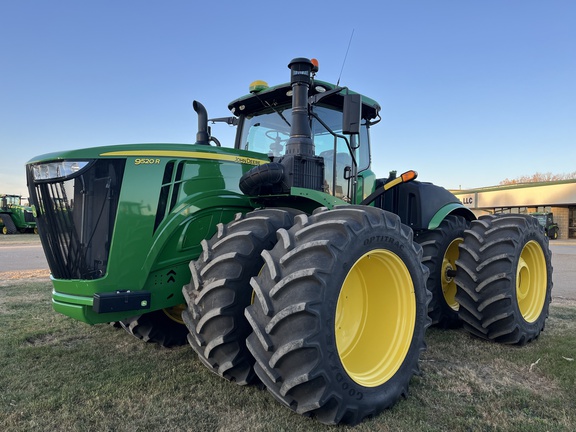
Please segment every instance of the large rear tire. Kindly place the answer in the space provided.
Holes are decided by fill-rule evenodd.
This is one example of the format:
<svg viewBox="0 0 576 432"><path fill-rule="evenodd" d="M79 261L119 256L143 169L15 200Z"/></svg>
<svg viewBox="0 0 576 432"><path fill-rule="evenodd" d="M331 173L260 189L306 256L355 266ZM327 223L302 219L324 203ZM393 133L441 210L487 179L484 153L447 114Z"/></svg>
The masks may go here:
<svg viewBox="0 0 576 432"><path fill-rule="evenodd" d="M522 345L538 337L545 325L551 300L552 278L551 254L548 239L535 218L527 215L482 216L478 221L473 221L469 230L465 232L464 240L460 247L456 280L458 288L456 299L460 305L459 315L468 331L481 338L503 343Z"/></svg>
<svg viewBox="0 0 576 432"><path fill-rule="evenodd" d="M559 239L558 238L559 229L558 227L554 227L552 230L551 235L548 237L553 240Z"/></svg>
<svg viewBox="0 0 576 432"><path fill-rule="evenodd" d="M250 285L250 279L258 274L264 264L261 255L263 250L272 248L277 241L276 233L279 228L290 228L293 224L295 211L276 209L265 209L254 211L245 215L238 214L235 220L225 225L220 224L217 232L212 239L202 242L203 252L197 261L190 263L192 276L190 284L184 286L183 291L188 305L182 316L190 332L188 341L201 360L210 370L224 378L242 385L250 383L255 377L253 368L254 360L246 346L246 339L252 330L244 315L244 309L252 302L252 289Z"/></svg>
<svg viewBox="0 0 576 432"><path fill-rule="evenodd" d="M177 306L151 312L120 321L120 325L129 333L137 338L147 342L154 343L167 348L186 344L186 338L188 331L181 318L183 306Z"/></svg>
<svg viewBox="0 0 576 432"><path fill-rule="evenodd" d="M295 225L289 230L278 230L279 241L273 250L263 252L265 266L260 275L252 280L255 296L254 303L245 310L254 331L248 338L248 347L256 359L255 372L275 398L299 414L314 416L322 423L331 424L343 423L356 424L390 406L407 393L408 384L412 376L418 372L418 358L425 348L424 335L429 322L427 307L430 295L426 288L427 268L421 264L422 250L413 242L411 229L403 225L397 216L377 208L362 206L338 206L332 210L318 209L311 217L297 216Z"/></svg>
<svg viewBox="0 0 576 432"><path fill-rule="evenodd" d="M428 312L433 324L441 328L455 328L461 326L461 322L458 316L459 305L455 298L457 290L454 275L456 268L456 261L459 255L458 245L463 241L464 232L470 223L465 219L457 216L450 215L445 218L437 229L426 231L414 239L423 247L423 263L431 272L426 285L432 294L432 299L430 303Z"/></svg>

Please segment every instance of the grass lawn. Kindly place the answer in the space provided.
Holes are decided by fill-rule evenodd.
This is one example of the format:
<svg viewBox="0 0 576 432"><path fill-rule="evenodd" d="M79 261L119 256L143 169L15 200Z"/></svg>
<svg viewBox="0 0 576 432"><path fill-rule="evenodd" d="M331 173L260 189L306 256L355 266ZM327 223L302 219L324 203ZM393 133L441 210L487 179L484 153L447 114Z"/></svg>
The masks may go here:
<svg viewBox="0 0 576 432"><path fill-rule="evenodd" d="M422 376L413 378L410 389L411 395L377 417L366 421L354 428L325 426L293 413L276 402L269 393L256 386L241 387L226 381L206 370L189 346L167 349L145 343L110 325L90 326L55 313L51 308L51 283L45 280L29 279L0 281L0 431L326 431L331 430L388 431L575 431L576 425L576 302L553 303L546 330L537 341L524 347L503 346L474 339L462 330L443 331L432 329L427 332L428 348L421 360Z"/></svg>

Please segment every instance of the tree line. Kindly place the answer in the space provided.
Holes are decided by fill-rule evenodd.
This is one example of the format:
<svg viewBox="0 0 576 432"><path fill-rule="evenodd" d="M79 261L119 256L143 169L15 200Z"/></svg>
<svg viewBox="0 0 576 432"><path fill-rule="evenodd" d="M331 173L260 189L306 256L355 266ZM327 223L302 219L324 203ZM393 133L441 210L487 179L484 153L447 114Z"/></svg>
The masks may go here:
<svg viewBox="0 0 576 432"><path fill-rule="evenodd" d="M576 179L576 171L570 173L556 174L552 174L551 172L543 173L538 172L532 175L528 175L522 176L512 179L507 178L499 183L501 185L509 185L525 183L542 182L548 182L566 180Z"/></svg>

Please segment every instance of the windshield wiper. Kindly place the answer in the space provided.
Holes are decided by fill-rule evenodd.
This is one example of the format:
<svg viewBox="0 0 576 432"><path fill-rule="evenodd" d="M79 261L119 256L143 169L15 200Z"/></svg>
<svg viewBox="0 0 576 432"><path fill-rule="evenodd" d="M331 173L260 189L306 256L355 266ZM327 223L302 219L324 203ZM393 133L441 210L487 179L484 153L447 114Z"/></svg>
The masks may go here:
<svg viewBox="0 0 576 432"><path fill-rule="evenodd" d="M288 126L291 127L291 125L282 113L282 112L279 111L272 105L267 101L265 101L260 98L259 98L258 94L255 94L256 98L261 102L263 106L271 108L275 113L277 113Z"/></svg>

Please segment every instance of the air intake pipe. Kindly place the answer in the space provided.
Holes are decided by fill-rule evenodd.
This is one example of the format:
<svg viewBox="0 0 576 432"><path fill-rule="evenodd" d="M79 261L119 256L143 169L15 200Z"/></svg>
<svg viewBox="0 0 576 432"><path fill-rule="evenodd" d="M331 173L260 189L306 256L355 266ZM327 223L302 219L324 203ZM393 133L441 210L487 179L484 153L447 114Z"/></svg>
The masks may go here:
<svg viewBox="0 0 576 432"><path fill-rule="evenodd" d="M290 137L286 145L286 155L299 155L314 156L314 146L311 137L311 132L308 113L308 95L311 82L311 75L314 65L309 59L303 58L295 58L288 65L291 71L292 101L292 122L291 126Z"/></svg>

